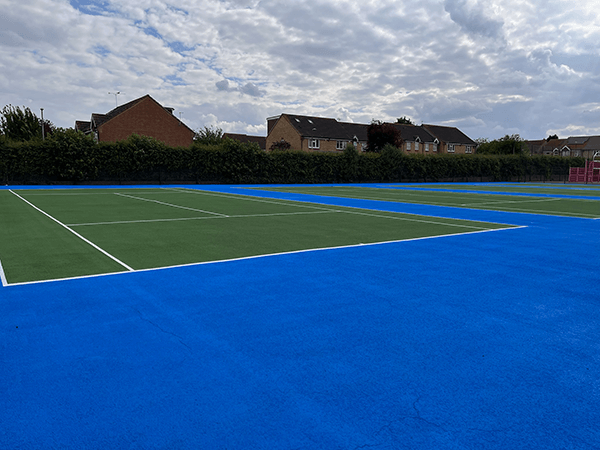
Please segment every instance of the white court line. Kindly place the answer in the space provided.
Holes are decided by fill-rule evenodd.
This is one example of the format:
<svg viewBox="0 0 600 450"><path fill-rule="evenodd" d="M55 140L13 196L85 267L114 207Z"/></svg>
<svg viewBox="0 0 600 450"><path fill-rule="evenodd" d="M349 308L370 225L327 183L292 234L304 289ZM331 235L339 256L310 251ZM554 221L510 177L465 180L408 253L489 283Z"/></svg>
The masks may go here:
<svg viewBox="0 0 600 450"><path fill-rule="evenodd" d="M367 213L363 213L353 210L356 209L367 209L363 208L344 207L349 209L347 210L338 210L315 207L310 206L311 208L320 209L324 209L327 211L344 213L390 219L432 224L452 226L456 227L476 229L488 229L485 227L481 227L469 225L455 224L443 222L423 220L421 219L414 219L406 217L398 217ZM419 216L418 214L385 211L391 214L396 214L402 216L408 215ZM440 218L440 220L454 220L461 221L480 222L480 221L464 219L454 219ZM271 203L289 206L295 206L288 203L268 202L265 203ZM244 197L243 200L260 201L253 198L248 198ZM233 198L223 195L216 195L218 196L228 198ZM195 193L195 191L190 191L190 193ZM236 198L238 194L233 194ZM205 192L197 192L203 194ZM209 196L213 194L205 194Z"/></svg>
<svg viewBox="0 0 600 450"><path fill-rule="evenodd" d="M409 204L437 206L456 208L467 209L478 211L484 210L488 211L505 212L522 212L537 215L557 217L571 217L589 219L599 219L594 214L561 212L531 209L508 207L500 209L471 208L455 204L428 202L424 203L402 199L403 200L390 200L389 198L367 197L358 197L338 194L333 197L356 199L357 200L380 200L395 203L404 203ZM404 214L431 217L439 217L417 213L408 213L396 212L399 214ZM464 219L455 219L462 220L481 222L480 220ZM323 194L306 194L316 196L327 196ZM356 208L361 209L378 211L380 210L365 208ZM595 201L597 200L579 199L574 199L584 201ZM553 198L552 200L560 200L564 198ZM494 220L493 223L501 223ZM506 201L499 203L507 203ZM583 216L590 216L588 217L581 217Z"/></svg>
<svg viewBox="0 0 600 450"><path fill-rule="evenodd" d="M10 189L9 191L13 194L35 209L43 214L67 230L91 246L119 264L123 267L130 271L134 271L134 269L129 266L95 244L87 239L47 213L31 203Z"/></svg>
<svg viewBox="0 0 600 450"><path fill-rule="evenodd" d="M428 223L439 225L447 225L451 227L468 228L473 228L482 230L486 230L489 228L470 225L464 225L455 223L437 222L432 220L414 219L407 217L384 216L379 214L363 213L353 210L358 209L362 209L367 210L367 208L354 208L351 206L346 206L347 210L319 208L311 206L311 208L322 209L333 212L338 212L350 214L355 214L359 216L365 216L376 217L385 219L402 220L409 222ZM400 216L421 216L421 214L406 213L394 211L384 211L392 214L396 214ZM481 222L480 220L460 219L455 219L439 217L440 220L450 220L474 222ZM272 203L280 205L293 206L288 203L266 202L267 203ZM218 197L233 198L223 195L219 195ZM381 211L372 208L370 211ZM247 198L250 200L261 201L251 198ZM425 217L436 217L434 216L422 216ZM191 191L191 193L195 193L195 191ZM200 192L198 193L202 194L205 192ZM237 198L237 194L234 194Z"/></svg>
<svg viewBox="0 0 600 450"><path fill-rule="evenodd" d="M471 203L461 204L461 206L474 206L494 204L514 203L537 202L546 202L553 201L562 200L562 198L546 198L546 199L524 200L516 200L510 201L506 200L500 201L495 201L483 202Z"/></svg>
<svg viewBox="0 0 600 450"><path fill-rule="evenodd" d="M340 246L307 249L242 257L229 259L199 262L136 270L134 271L139 273L163 270L199 266L249 260L280 256L290 255L331 250L336 250L365 247L398 243L411 242L441 238L477 234L528 228L527 226L516 226L509 228L489 229L477 231L465 232L406 239L346 245ZM47 283L59 281L64 281L95 278L103 277L111 275L123 275L123 272L108 273L74 277L62 278L7 284L7 287Z"/></svg>
<svg viewBox="0 0 600 450"><path fill-rule="evenodd" d="M310 205L309 202L289 201L289 203L280 202L269 200L265 200L261 198L238 194L217 194L204 191L199 191L182 188L166 188L176 192L180 192L184 193L202 195L212 196L230 199L250 201L287 206L291 206L315 209L336 212L340 212L329 208L324 208ZM297 203L307 203L306 205Z"/></svg>
<svg viewBox="0 0 600 450"><path fill-rule="evenodd" d="M151 202L163 205L181 209L210 214L224 217L228 217L227 215L208 211L192 208L181 206L155 200L138 197L119 193L115 193L115 195L134 199L144 201Z"/></svg>
<svg viewBox="0 0 600 450"><path fill-rule="evenodd" d="M136 220L128 221L101 222L91 223L66 224L68 226L72 227L81 226L107 225L122 224L147 223L160 222L188 221L189 220L221 220L229 218L265 217L277 216L300 215L304 215L323 214L331 212L338 212L336 211L315 211L313 212L278 213L263 214L243 215L235 215L220 217L199 217L183 218L161 219Z"/></svg>
<svg viewBox="0 0 600 450"><path fill-rule="evenodd" d="M2 265L1 260L0 263L0 281L3 287L7 286L8 284Z"/></svg>

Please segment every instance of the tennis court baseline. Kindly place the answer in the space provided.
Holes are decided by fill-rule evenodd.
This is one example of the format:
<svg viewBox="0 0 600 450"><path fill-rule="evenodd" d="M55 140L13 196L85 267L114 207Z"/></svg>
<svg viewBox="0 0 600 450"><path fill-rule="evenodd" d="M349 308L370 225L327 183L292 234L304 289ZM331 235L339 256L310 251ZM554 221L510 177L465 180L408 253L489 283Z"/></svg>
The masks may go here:
<svg viewBox="0 0 600 450"><path fill-rule="evenodd" d="M389 212L323 205L181 188L111 188L107 189L73 189L9 190L0 191L0 230L0 272L3 286L60 279L135 271L321 249L384 243L449 235L485 232L515 227L511 225L429 217Z"/></svg>

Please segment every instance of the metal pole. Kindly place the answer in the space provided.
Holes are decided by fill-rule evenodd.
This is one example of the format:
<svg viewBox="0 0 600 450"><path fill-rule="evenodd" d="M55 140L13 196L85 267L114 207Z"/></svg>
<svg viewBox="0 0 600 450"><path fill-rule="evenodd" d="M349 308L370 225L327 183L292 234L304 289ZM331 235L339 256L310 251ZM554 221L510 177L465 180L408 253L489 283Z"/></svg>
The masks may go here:
<svg viewBox="0 0 600 450"><path fill-rule="evenodd" d="M44 108L40 108L41 112L41 126L42 136L42 140L45 140L45 130L44 123L43 112Z"/></svg>

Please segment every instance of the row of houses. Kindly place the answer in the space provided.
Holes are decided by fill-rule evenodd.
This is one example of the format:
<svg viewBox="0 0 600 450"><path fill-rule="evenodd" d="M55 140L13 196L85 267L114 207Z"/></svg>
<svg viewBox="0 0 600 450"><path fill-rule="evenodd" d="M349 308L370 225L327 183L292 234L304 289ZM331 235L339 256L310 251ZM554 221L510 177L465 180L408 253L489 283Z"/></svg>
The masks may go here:
<svg viewBox="0 0 600 450"><path fill-rule="evenodd" d="M115 108L105 114L92 113L90 121L76 121L75 129L91 135L99 142L114 142L126 139L133 134L155 137L170 146L188 146L192 145L195 132L174 115L172 108L162 106L148 94ZM263 149L269 149L279 142L288 142L292 149L308 151L341 152L351 143L360 151L366 151L368 124L348 123L329 118L284 114L267 119L267 137L225 133L224 137L256 143ZM443 153L470 154L476 150L476 143L457 128L423 124L419 126L398 123L392 125L400 131L403 150L408 153L436 154Z"/></svg>
<svg viewBox="0 0 600 450"><path fill-rule="evenodd" d="M547 155L565 157L582 157L591 161L600 151L600 136L575 136L564 139L555 139L531 141L526 141L532 155Z"/></svg>

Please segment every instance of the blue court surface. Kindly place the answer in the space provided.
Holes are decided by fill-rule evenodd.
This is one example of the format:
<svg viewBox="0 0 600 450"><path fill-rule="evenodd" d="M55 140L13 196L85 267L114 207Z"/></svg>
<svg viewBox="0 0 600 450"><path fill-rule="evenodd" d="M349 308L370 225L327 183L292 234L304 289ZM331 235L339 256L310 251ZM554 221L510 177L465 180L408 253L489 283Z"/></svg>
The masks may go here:
<svg viewBox="0 0 600 450"><path fill-rule="evenodd" d="M502 231L297 253L78 279L0 287L0 449L600 449L600 220L247 190L242 186L187 186L205 190L518 225Z"/></svg>

